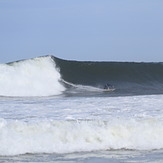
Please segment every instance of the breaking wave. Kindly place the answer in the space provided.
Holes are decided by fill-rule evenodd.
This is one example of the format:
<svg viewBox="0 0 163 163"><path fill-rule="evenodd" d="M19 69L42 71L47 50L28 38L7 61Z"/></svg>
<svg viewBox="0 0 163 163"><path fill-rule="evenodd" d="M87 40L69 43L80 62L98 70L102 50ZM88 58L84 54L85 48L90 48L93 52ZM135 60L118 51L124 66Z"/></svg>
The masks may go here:
<svg viewBox="0 0 163 163"><path fill-rule="evenodd" d="M54 60L52 60L51 56L47 56L43 57L40 57L32 59L19 61L6 64L0 64L0 95L3 96L45 96L56 95L60 94L65 90L64 86L60 83L61 76L58 69L56 67Z"/></svg>
<svg viewBox="0 0 163 163"><path fill-rule="evenodd" d="M47 96L64 94L73 95L81 94L85 95L91 93L91 95L95 93L101 93L103 96L105 92L103 88L106 83L110 84L114 87L113 92L109 95L134 95L157 94L162 94L163 90L163 63L145 63L123 62L84 62L63 60L52 56L46 56L42 57L39 57L27 60L20 61L4 64L0 64L0 96Z"/></svg>
<svg viewBox="0 0 163 163"><path fill-rule="evenodd" d="M83 86L85 88L90 91L95 90L94 88L101 89L103 89L105 84L108 83L114 86L115 90L113 94L110 95L131 95L154 94L162 94L163 90L163 63L151 63L123 62L98 62L86 61L88 62L82 61L70 61L64 60L54 57L53 58L56 63L57 67L59 67L63 80L68 81L66 82L72 83L79 86ZM90 90L88 87L86 88L85 86L90 86Z"/></svg>
<svg viewBox="0 0 163 163"><path fill-rule="evenodd" d="M66 153L86 151L104 150L117 149L140 150L146 150L159 149L163 148L163 143L162 139L163 135L163 122L158 120L152 119L142 120L112 119L108 121L96 120L87 120L67 121L47 120L35 122L24 122L17 120L8 120L0 119L0 142L1 146L0 151L0 155L15 155L29 153Z"/></svg>

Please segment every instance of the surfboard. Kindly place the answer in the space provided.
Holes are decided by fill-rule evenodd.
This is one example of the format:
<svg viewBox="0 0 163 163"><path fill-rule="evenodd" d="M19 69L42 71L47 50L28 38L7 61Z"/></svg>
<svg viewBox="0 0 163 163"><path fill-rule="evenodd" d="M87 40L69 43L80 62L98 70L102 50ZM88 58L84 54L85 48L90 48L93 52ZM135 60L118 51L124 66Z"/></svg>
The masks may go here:
<svg viewBox="0 0 163 163"><path fill-rule="evenodd" d="M115 90L115 88L110 88L106 89L103 89L104 92L110 92Z"/></svg>

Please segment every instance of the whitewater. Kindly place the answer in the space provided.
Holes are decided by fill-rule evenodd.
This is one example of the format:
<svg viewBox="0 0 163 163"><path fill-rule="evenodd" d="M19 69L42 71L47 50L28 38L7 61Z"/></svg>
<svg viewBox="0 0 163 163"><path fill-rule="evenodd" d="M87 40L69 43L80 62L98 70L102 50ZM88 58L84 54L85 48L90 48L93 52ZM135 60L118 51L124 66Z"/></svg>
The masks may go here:
<svg viewBox="0 0 163 163"><path fill-rule="evenodd" d="M162 154L163 150L163 94L161 93L162 79L162 63L141 64L137 63L102 63L70 61L63 60L50 56L44 56L26 60L18 61L5 64L0 64L0 156L0 162L60 162L163 162ZM114 91L103 92L103 86L108 80L115 87ZM142 71L140 67L146 67ZM121 70L121 73L115 73ZM96 66L96 71L93 70ZM134 81L133 76L136 76Z"/></svg>
<svg viewBox="0 0 163 163"><path fill-rule="evenodd" d="M0 95L3 96L44 96L57 95L61 93L64 89L64 87L59 83L60 77L61 79L59 72L55 68L55 64L52 60L51 57L38 57L40 58L36 58L7 64L1 64L0 67Z"/></svg>

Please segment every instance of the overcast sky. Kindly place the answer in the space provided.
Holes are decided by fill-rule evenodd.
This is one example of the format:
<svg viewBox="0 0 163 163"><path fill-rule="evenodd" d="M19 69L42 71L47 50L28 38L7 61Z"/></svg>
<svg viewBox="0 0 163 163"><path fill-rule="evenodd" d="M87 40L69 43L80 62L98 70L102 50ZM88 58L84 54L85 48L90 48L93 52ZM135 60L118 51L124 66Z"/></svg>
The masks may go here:
<svg viewBox="0 0 163 163"><path fill-rule="evenodd" d="M37 57L51 54L60 58L70 60L115 61L134 61L138 62L142 61L147 62L163 62L163 0L0 0L0 63L4 63L17 60Z"/></svg>

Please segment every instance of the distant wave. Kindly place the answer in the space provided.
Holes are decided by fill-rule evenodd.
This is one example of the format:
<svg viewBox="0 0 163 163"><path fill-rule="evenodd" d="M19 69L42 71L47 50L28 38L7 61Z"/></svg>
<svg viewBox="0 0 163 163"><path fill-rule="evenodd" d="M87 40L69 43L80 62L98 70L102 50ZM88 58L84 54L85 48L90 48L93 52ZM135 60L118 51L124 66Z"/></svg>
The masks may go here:
<svg viewBox="0 0 163 163"><path fill-rule="evenodd" d="M108 83L114 86L115 90L108 95L125 95L158 94L162 94L163 90L163 63L145 63L123 62L88 62L72 61L64 60L57 58L53 56L45 56L4 64L0 64L0 96L47 96L65 94L71 95L86 94L104 94L104 85Z"/></svg>

